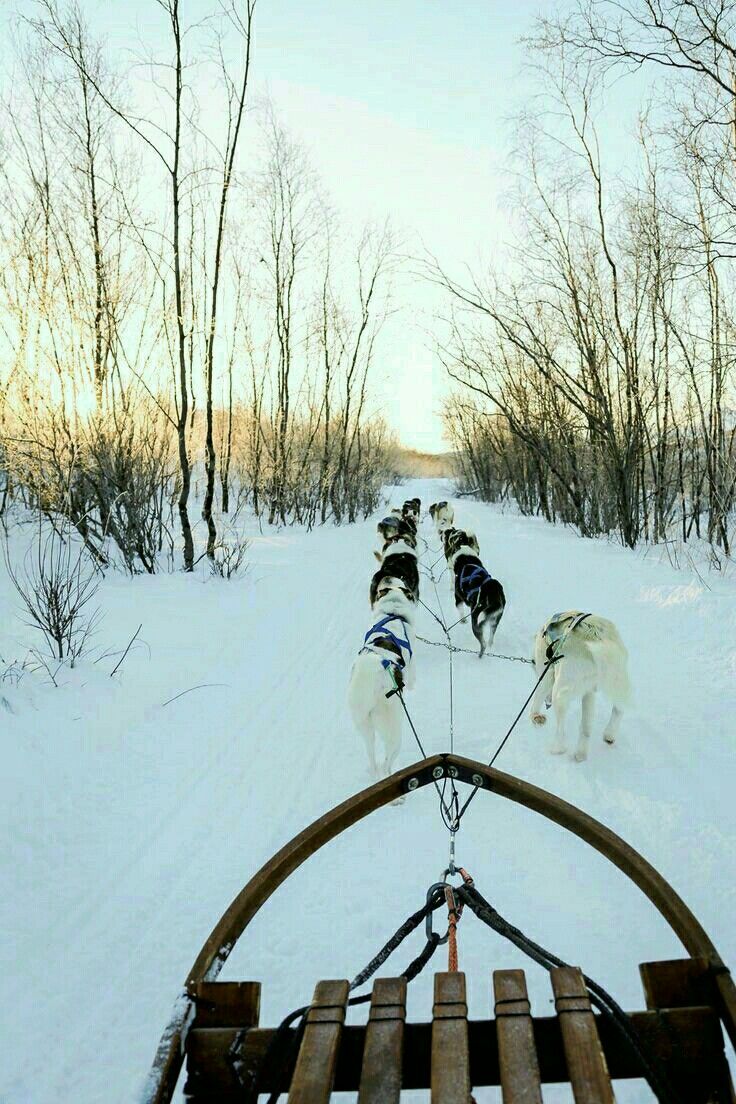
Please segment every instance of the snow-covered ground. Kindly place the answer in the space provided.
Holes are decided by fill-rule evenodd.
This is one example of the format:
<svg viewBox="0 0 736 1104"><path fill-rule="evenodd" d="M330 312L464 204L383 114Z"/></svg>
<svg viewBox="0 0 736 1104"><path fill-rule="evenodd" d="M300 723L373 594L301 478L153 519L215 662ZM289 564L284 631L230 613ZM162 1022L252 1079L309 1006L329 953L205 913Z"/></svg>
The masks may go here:
<svg viewBox="0 0 736 1104"><path fill-rule="evenodd" d="M344 693L351 660L370 621L367 593L375 542L375 519L351 527L255 534L247 576L229 582L207 576L106 577L100 591L99 650L122 648L142 621L140 640L113 679L114 657L60 671L55 689L43 671L0 683L2 750L0 945L0 1101L4 1104L121 1104L136 1099L181 983L212 926L241 886L274 851L314 818L369 782L364 749L349 720ZM495 642L498 652L528 655L536 626L559 608L589 608L615 619L629 648L636 700L612 749L595 736L584 765L546 754L551 728L536 730L525 716L496 764L579 805L622 835L670 880L709 931L726 961L736 962L736 870L733 748L736 707L736 581L719 575L698 578L604 541L584 541L565 529L461 500L456 515L477 530L485 563L504 584L509 603ZM227 963L222 979L260 979L264 982L262 1022L269 1025L309 998L319 977L352 977L424 896L447 862L447 840L429 787L358 824L304 865L258 915ZM642 1007L637 963L682 954L677 941L644 897L602 858L559 828L508 802L482 795L473 803L458 838L458 858L498 909L535 939L598 979L626 1007ZM455 743L459 753L487 760L531 687L531 667L462 654L455 658ZM471 1017L489 1014L492 968L525 965L536 1012L550 1012L548 977L468 915L460 927L460 960L469 977ZM407 700L428 751L447 750L449 658L443 649L418 645L416 689ZM0 571L0 654L7 665L38 642L23 624L4 567ZM424 505L449 493L446 483L423 480L398 489L394 502L418 493ZM430 1018L430 969L410 988L410 1015ZM419 932L383 972L400 972L423 943ZM618 1094L621 1101L652 1099L647 1090L630 1085ZM420 610L417 631L437 640L430 615ZM407 731L399 764L419 758ZM455 640L472 647L470 627L460 626ZM16 550L29 532L19 526L10 537ZM447 577L441 587L446 609L451 607ZM421 532L437 547L426 518ZM547 1100L569 1099L558 1089Z"/></svg>

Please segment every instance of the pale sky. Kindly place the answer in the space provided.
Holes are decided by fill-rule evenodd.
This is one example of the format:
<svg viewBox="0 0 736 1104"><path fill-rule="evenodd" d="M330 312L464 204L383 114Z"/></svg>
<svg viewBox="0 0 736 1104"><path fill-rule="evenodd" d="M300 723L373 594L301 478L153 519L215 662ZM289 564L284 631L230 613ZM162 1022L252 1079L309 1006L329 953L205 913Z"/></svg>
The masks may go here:
<svg viewBox="0 0 736 1104"><path fill-rule="evenodd" d="M389 214L398 232L405 234L411 250L420 253L423 243L451 266L492 254L503 224L499 209L507 182L502 173L509 143L505 120L516 108L524 53L518 43L541 7L537 0L451 2L435 0L377 0L371 3L313 1L303 7L287 0L268 0L260 11L256 43L257 75L265 82L289 126L305 140L338 205L356 219ZM448 389L445 370L435 355L430 334L438 295L408 275L396 290L405 307L391 325L382 384L385 413L407 445L436 452L444 447L439 411ZM308 23L298 16L307 9Z"/></svg>
<svg viewBox="0 0 736 1104"><path fill-rule="evenodd" d="M509 155L514 135L509 121L528 96L531 76L524 69L524 50L518 39L531 31L535 14L550 11L554 0L485 0L370 0L308 0L257 0L252 102L270 95L281 121L306 147L339 212L356 227L371 218L383 221L387 215L412 254L420 254L424 245L455 271L466 262L476 268L499 254L508 227ZM444 448L439 411L448 389L444 370L432 348L433 315L444 305L436 292L406 272L396 289L401 312L391 321L377 373L381 409L407 445L436 452ZM93 26L104 33L112 49L129 50L138 41L156 53L166 42L162 13L153 0L81 0ZM213 10L212 0L188 0L181 6L187 22Z"/></svg>

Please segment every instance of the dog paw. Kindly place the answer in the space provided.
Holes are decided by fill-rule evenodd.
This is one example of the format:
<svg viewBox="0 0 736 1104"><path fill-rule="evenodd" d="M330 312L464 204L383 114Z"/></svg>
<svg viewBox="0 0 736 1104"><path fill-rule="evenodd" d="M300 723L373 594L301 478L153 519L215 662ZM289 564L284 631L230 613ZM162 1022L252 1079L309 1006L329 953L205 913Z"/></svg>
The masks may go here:
<svg viewBox="0 0 736 1104"><path fill-rule="evenodd" d="M545 724L547 719L545 715L541 713L535 712L531 716L532 723L537 726L541 726Z"/></svg>
<svg viewBox="0 0 736 1104"><path fill-rule="evenodd" d="M574 762L584 762L587 758L587 751L579 749L574 753Z"/></svg>
<svg viewBox="0 0 736 1104"><path fill-rule="evenodd" d="M615 742L615 736L608 734L604 733L603 737L605 742L609 745L613 745Z"/></svg>
<svg viewBox="0 0 736 1104"><path fill-rule="evenodd" d="M550 754L555 755L564 755L568 749L565 745L561 745L555 744L550 747Z"/></svg>

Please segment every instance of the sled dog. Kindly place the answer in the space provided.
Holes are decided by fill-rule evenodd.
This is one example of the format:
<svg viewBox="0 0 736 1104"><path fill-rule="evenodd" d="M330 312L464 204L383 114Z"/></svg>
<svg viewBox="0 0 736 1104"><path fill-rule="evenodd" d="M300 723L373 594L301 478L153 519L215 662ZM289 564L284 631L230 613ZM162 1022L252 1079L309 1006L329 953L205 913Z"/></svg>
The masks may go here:
<svg viewBox="0 0 736 1104"><path fill-rule="evenodd" d="M416 542L405 538L398 540L392 540L384 544L383 554L376 553L382 564L372 577L369 592L371 607L375 605L382 582L387 579L399 579L415 603L419 593L419 574L417 562Z"/></svg>
<svg viewBox="0 0 736 1104"><path fill-rule="evenodd" d="M402 729L402 707L396 694L386 697L395 687L412 689L416 680L413 662L414 640L414 603L400 585L394 585L387 578L378 589L373 611L374 623L366 634L363 646L353 664L348 691L348 702L354 724L365 740L371 773L376 780L391 774L400 748Z"/></svg>
<svg viewBox="0 0 736 1104"><path fill-rule="evenodd" d="M450 503L446 501L440 501L429 506L429 514L434 524L438 534L441 538L445 530L453 526L454 518L454 510Z"/></svg>
<svg viewBox="0 0 736 1104"><path fill-rule="evenodd" d="M377 531L384 544L391 539L398 539L400 525L402 520L401 516L394 512L392 512L381 519L377 524Z"/></svg>
<svg viewBox="0 0 736 1104"><path fill-rule="evenodd" d="M382 536L382 547L380 551L374 550L374 556L381 563L393 544L404 543L415 551L417 544L416 527L408 520L399 518L394 526L391 515L377 524L378 533Z"/></svg>
<svg viewBox="0 0 736 1104"><path fill-rule="evenodd" d="M566 721L569 708L575 699L581 699L581 725L574 758L578 762L586 760L592 728L596 692L600 690L610 701L612 710L602 736L606 743L613 744L618 733L624 709L630 698L630 685L627 666L627 651L613 622L597 615L566 611L555 615L542 626L536 635L534 645L534 660L537 676L541 675L548 660L558 653L562 657L550 668L534 694L530 709L531 720L536 725L544 725L546 720L542 705L553 706L556 722L556 732L550 751L556 755L566 752Z"/></svg>
<svg viewBox="0 0 736 1104"><path fill-rule="evenodd" d="M503 614L506 602L504 591L500 582L492 577L479 558L479 543L473 534L460 529L447 529L443 535L446 558L454 573L454 586L455 604L460 614L464 605L470 610L472 631L479 644L479 658L492 647L497 628Z"/></svg>

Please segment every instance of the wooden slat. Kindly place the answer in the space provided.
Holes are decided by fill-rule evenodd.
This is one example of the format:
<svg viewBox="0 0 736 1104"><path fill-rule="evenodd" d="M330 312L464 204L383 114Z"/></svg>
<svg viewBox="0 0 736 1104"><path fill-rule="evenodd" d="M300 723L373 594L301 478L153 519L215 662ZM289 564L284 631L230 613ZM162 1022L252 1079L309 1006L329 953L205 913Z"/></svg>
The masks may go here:
<svg viewBox="0 0 736 1104"><path fill-rule="evenodd" d="M405 1018L406 1014L406 980L402 978L391 979L382 978L375 981L372 992L369 1020L366 1028L359 1096L359 1104L388 1104L399 1101L402 1081L402 1056Z"/></svg>
<svg viewBox="0 0 736 1104"><path fill-rule="evenodd" d="M345 1019L349 987L348 980L320 981L316 986L294 1072L288 1098L289 1104L326 1104L330 1097L334 1080L340 1039Z"/></svg>
<svg viewBox="0 0 736 1104"><path fill-rule="evenodd" d="M231 1028L238 1028L238 1034L244 1030L257 1027L259 1022L261 987L259 982L199 982L189 985L188 992L195 1010L192 1031ZM221 1055L213 1055L214 1067L219 1070L219 1076L225 1087L223 1091L242 1094L242 1083L251 1083L257 1069L254 1064L250 1070L243 1066L236 1068L228 1051ZM202 1088L202 1081L207 1082L212 1071L208 1068L203 1071L201 1064L194 1060L187 1040L187 1077L184 1089L184 1096L187 1101L197 1101L207 1098L207 1090Z"/></svg>
<svg viewBox="0 0 736 1104"><path fill-rule="evenodd" d="M678 1055L678 1085L687 1104L705 1104L711 1096L708 1078L701 1071L712 1069L724 1050L718 1018L711 1008L684 1008L629 1014L633 1028L647 1040L648 1052L666 1064ZM203 1094L192 1099L221 1104L243 1104L243 1089L233 1085L232 1055L237 1051L242 1076L258 1068L274 1037L275 1029L255 1028L244 1033L231 1029L192 1029L187 1042L189 1070L197 1072L197 1084ZM404 1028L402 1081L404 1089L429 1089L433 1024L406 1022ZM468 1022L472 1086L499 1086L500 1080L496 1042L497 1021L488 1019ZM543 1084L569 1082L558 1017L534 1017L534 1034ZM345 1025L342 1033L333 1092L358 1093L366 1031L366 1025ZM640 1065L613 1025L602 1019L596 1023L612 1079L641 1078ZM294 1067L287 1064L279 1070L278 1082L271 1077L262 1082L263 1091L287 1092Z"/></svg>
<svg viewBox="0 0 736 1104"><path fill-rule="evenodd" d="M432 1034L431 1072L431 1104L468 1104L470 1093L468 1031L465 974L460 972L449 972L435 974Z"/></svg>
<svg viewBox="0 0 736 1104"><path fill-rule="evenodd" d="M253 1027L259 1024L261 986L260 982L197 982L189 986L188 990L195 1007L194 1027L200 1028L219 1027Z"/></svg>
<svg viewBox="0 0 736 1104"><path fill-rule="evenodd" d="M562 967L551 970L551 979L571 1086L576 1104L614 1104L614 1097L606 1062L589 999L580 970L572 967Z"/></svg>
<svg viewBox="0 0 736 1104"><path fill-rule="evenodd" d="M640 964L639 969L646 1000L647 1008L683 1007L697 1005L716 1005L716 993L712 973L707 960L703 958L681 959L660 961Z"/></svg>
<svg viewBox="0 0 736 1104"><path fill-rule="evenodd" d="M494 971L493 978L495 1003L494 1012L497 1023L497 1040L503 1104L542 1104L540 1073L534 1038L533 1025L524 972L520 970Z"/></svg>
<svg viewBox="0 0 736 1104"><path fill-rule="evenodd" d="M719 1007L719 996L712 971L707 960L703 958L691 958L640 964L639 968L648 1009L681 1008L696 1005L709 1005L715 1009ZM709 1056L708 1061L700 1064L700 1082L710 1087L709 1101L713 1104L732 1104L736 1098L720 1030L718 1030L721 1045L717 1054ZM680 1049L673 1045L669 1081L674 1084L679 1084L683 1075L689 1072L684 1069ZM708 1027L704 1027L704 1032L708 1033Z"/></svg>

